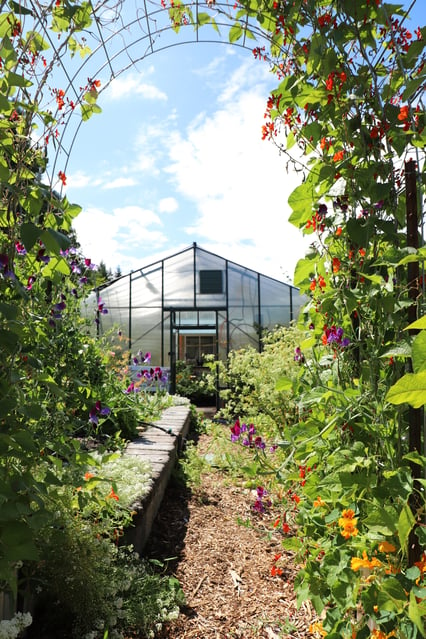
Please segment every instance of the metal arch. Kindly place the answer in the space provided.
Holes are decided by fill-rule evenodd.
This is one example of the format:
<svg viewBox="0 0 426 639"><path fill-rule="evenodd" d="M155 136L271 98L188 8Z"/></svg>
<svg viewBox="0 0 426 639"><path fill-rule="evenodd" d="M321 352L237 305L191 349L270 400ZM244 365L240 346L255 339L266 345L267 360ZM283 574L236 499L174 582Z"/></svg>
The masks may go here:
<svg viewBox="0 0 426 639"><path fill-rule="evenodd" d="M255 20L245 16L240 22L244 38L232 44L221 32L223 28L226 36L235 19L232 14L231 0L208 5L200 0L182 3L182 8L192 12L196 21L201 11L213 15L219 32L213 31L212 25L205 25L201 30L189 22L180 26L179 34L174 29L169 16L168 8L153 0L146 0L139 6L129 0L88 0L92 11L92 24L90 29L78 34L78 38L90 47L90 53L79 61L64 54L68 44L68 36L61 37L55 43L55 34L51 29L48 21L50 5L44 5L38 0L21 0L22 9L31 10L32 16L23 11L20 17L23 28L37 30L49 44L51 59L42 73L33 75L32 97L41 111L50 109L59 123L55 136L50 133L50 146L47 150L49 165L46 174L52 185L58 168L66 172L71 152L83 121L79 114L79 109L57 110L54 92L48 82L53 82L56 89L63 89L66 96L77 105L81 102L89 81L102 78L102 85L98 91L100 95L106 90L113 80L154 53L185 44L203 43L226 44L252 50L255 42L272 40L270 36ZM37 144L44 144L47 131L43 127ZM247 36L248 30L255 40L249 40ZM194 31L188 38L188 27Z"/></svg>
<svg viewBox="0 0 426 639"><path fill-rule="evenodd" d="M227 44L249 50L253 48L253 40L248 41L248 33L257 42L271 43L271 34L263 28L257 19L262 16L249 17L246 13L240 21L243 36L241 40L231 43L219 33L212 37L213 27L208 24L199 29L190 22L180 24L180 33L176 34L170 19L169 12L162 0L145 0L139 8L135 0L88 0L93 12L91 29L78 34L92 51L78 63L63 54L68 44L68 38L60 39L56 44L48 23L50 4L43 5L39 0L21 0L20 5L24 10L20 16L23 29L28 27L39 31L50 45L52 58L44 71L38 75L35 71L32 78L35 82L32 90L33 98L40 110L48 110L55 101L54 92L48 83L51 79L57 89L63 89L67 97L72 96L77 104L81 101L90 80L85 72L94 80L105 74L99 93L105 91L113 80L154 53L185 44L204 43ZM53 183L59 161L61 170L66 170L72 149L83 121L72 108L66 112L52 111L59 123L57 136L50 135L55 150L48 149L49 166L46 177ZM224 27L226 31L237 21L233 15L233 0L218 0L213 4L193 0L182 3L181 7L194 15L197 21L201 10L214 16L218 29ZM290 45L283 45L279 50L284 59L288 56ZM44 122L38 144L45 142ZM187 37L188 27L193 29L192 37ZM43 93L47 88L49 92L46 99ZM379 60L374 60L373 65L378 64ZM417 0L412 0L413 7Z"/></svg>

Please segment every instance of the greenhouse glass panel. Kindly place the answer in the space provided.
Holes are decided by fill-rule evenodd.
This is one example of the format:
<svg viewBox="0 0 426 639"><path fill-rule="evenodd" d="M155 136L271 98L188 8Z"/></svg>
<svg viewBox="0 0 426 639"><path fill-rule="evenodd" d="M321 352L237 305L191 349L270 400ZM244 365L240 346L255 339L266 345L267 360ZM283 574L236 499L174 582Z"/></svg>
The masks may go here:
<svg viewBox="0 0 426 639"><path fill-rule="evenodd" d="M162 303L162 270L161 265L151 269L144 269L131 274L131 302L132 306L149 307L161 307Z"/></svg>
<svg viewBox="0 0 426 639"><path fill-rule="evenodd" d="M177 307L187 306L191 307L195 305L194 272L193 252L189 251L185 251L164 261L164 303L166 307Z"/></svg>
<svg viewBox="0 0 426 639"><path fill-rule="evenodd" d="M278 281L264 276L260 276L260 298L261 306L260 323L263 329L270 329L278 325L288 325L292 319L291 314L292 309L291 306L292 300L290 287Z"/></svg>
<svg viewBox="0 0 426 639"><path fill-rule="evenodd" d="M228 268L228 302L229 306L258 306L258 281L257 274L253 271L231 264Z"/></svg>
<svg viewBox="0 0 426 639"><path fill-rule="evenodd" d="M141 351L144 353L151 352L151 364L155 366L162 366L162 313L161 309L139 309L132 309L131 322L131 328L132 356Z"/></svg>
<svg viewBox="0 0 426 639"><path fill-rule="evenodd" d="M197 251L196 258L196 290L197 294L196 305L200 307L207 306L223 306L226 301L226 260L208 252L202 251Z"/></svg>

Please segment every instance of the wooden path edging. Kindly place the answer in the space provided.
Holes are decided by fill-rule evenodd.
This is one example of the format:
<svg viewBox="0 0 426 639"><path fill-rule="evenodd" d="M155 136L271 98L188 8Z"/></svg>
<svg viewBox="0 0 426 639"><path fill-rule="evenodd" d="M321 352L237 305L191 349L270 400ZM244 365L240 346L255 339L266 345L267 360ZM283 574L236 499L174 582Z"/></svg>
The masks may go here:
<svg viewBox="0 0 426 639"><path fill-rule="evenodd" d="M152 484L148 493L142 500L131 506L135 514L133 518L133 525L126 529L124 537L124 543L133 545L135 551L141 554L148 539L156 516L162 501L168 483L179 454L182 450L184 440L189 432L191 412L187 405L169 407L164 411L161 419L146 428L137 439L128 444L125 451L126 455L138 457L150 463L152 470Z"/></svg>

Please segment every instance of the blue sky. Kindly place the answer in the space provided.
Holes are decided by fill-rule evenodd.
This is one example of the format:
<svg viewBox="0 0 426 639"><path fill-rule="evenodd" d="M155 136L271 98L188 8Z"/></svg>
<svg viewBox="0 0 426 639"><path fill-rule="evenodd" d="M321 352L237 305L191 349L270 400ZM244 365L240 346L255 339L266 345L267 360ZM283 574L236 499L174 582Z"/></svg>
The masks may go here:
<svg viewBox="0 0 426 639"><path fill-rule="evenodd" d="M267 96L276 83L266 64L256 61L250 51L224 44L200 42L173 47L157 52L119 76L101 94L99 102L103 112L83 124L76 138L66 169L68 198L84 207L74 224L85 255L97 264L102 260L114 271L119 266L123 274L180 250L193 242L224 257L277 279L291 280L297 260L303 256L309 240L287 222L289 211L287 197L300 181L300 176L287 169L286 160L272 144L260 139ZM414 28L420 23L422 10L417 10Z"/></svg>

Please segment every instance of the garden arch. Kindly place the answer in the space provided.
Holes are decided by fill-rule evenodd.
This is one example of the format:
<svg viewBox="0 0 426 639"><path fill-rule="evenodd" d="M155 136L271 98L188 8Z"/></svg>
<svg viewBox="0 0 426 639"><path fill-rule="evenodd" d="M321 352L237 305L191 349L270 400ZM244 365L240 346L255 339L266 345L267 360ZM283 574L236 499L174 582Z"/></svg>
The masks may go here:
<svg viewBox="0 0 426 639"><path fill-rule="evenodd" d="M114 80L130 69L134 68L155 53L186 44L208 43L229 44L252 52L255 47L266 60L265 44L271 41L271 34L256 21L245 16L238 20L232 2L223 2L195 0L177 5L161 0L157 3L145 0L141 9L127 0L105 0L96 5L90 1L88 14L81 16L81 25L87 19L87 26L74 38L73 34L56 37L52 27L51 5L44 7L37 3L26 0L21 3L22 32L30 29L40 34L48 45L50 58L40 56L43 66L41 72L33 71L31 94L40 111L49 110L58 124L48 132L44 121L39 128L37 135L33 136L39 146L45 145L50 163L47 169L47 174L52 185L57 178L58 170L65 171L77 136L86 119L100 110L96 101ZM71 59L64 53L67 47L75 52Z"/></svg>

